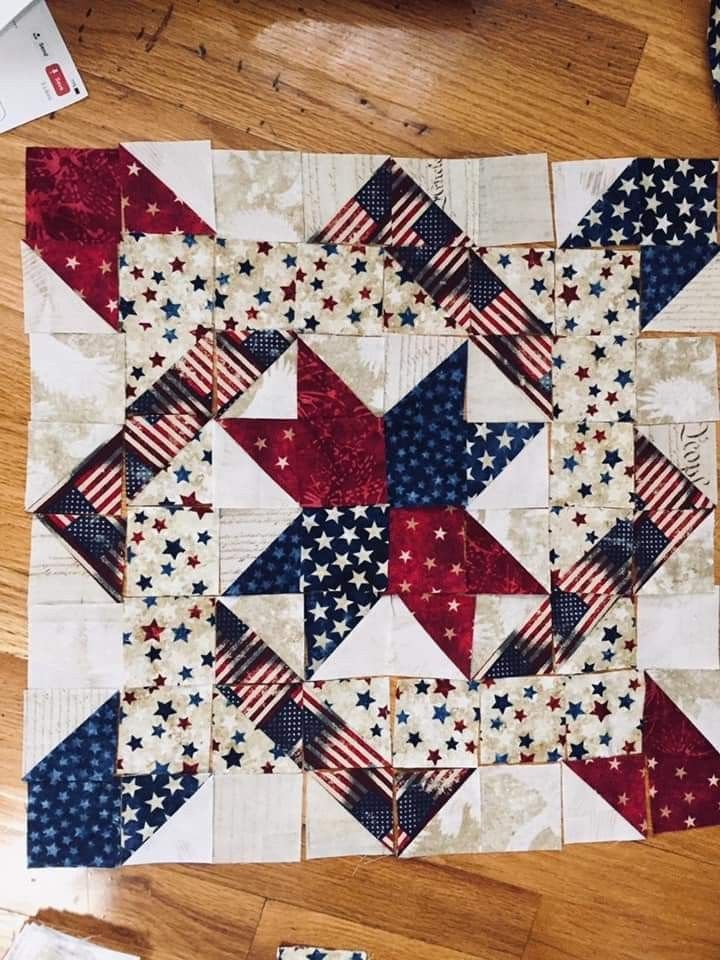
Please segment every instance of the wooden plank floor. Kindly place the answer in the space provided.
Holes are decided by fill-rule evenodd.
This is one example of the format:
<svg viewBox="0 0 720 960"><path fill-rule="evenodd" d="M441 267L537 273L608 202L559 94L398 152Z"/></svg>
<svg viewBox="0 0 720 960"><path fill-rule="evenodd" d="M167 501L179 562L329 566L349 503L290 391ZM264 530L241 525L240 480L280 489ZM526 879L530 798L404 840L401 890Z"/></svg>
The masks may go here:
<svg viewBox="0 0 720 960"><path fill-rule="evenodd" d="M0 951L27 915L152 960L270 959L281 940L368 948L377 960L666 960L720 958L717 894L720 882L720 829L672 836L640 845L582 846L554 853L436 859L422 862L336 860L299 865L207 868L155 867L113 872L28 872L24 869L23 792L20 782L21 693L25 674L24 598L29 526L22 512L28 385L26 350L22 331L18 244L22 232L23 154L26 144L113 145L120 139L211 138L218 147L312 149L442 156L547 151L553 159L593 156L720 154L717 111L712 101L704 45L708 0L441 0L272 0L180 0L155 6L148 0L55 0L51 5L91 93L88 101L0 138L0 389L3 576L0 580L0 721Z"/></svg>

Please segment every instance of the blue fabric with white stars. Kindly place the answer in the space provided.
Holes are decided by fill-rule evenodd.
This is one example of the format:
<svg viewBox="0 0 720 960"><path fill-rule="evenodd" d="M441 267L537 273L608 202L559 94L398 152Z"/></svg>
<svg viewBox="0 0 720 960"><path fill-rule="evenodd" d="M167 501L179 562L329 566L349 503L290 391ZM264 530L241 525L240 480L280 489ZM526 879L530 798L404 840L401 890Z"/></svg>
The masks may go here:
<svg viewBox="0 0 720 960"><path fill-rule="evenodd" d="M543 423L470 423L466 423L466 446L464 458L467 484L467 494L468 500L484 491L503 471L507 466L543 428Z"/></svg>
<svg viewBox="0 0 720 960"><path fill-rule="evenodd" d="M677 246L657 246L649 247L643 251L641 261L641 299L640 322L642 328L647 326L697 275L708 263L716 257L720 249L716 244L685 244Z"/></svg>
<svg viewBox="0 0 720 960"><path fill-rule="evenodd" d="M421 381L384 416L389 499L392 506L461 505L465 502L465 457L466 424L464 418L467 344L463 344Z"/></svg>
<svg viewBox="0 0 720 960"><path fill-rule="evenodd" d="M26 774L24 779L29 782L42 780L54 783L72 780L102 780L113 776L117 751L119 701L119 692L110 697L55 747Z"/></svg>
<svg viewBox="0 0 720 960"><path fill-rule="evenodd" d="M379 598L378 594L370 589L357 588L352 598L345 593L326 591L308 592L304 593L306 661L306 676L309 680L318 668L331 656L373 607Z"/></svg>
<svg viewBox="0 0 720 960"><path fill-rule="evenodd" d="M74 867L78 866L111 867L118 865L121 859L120 842L121 808L120 781L117 777L104 779L32 780L28 785L27 834L28 867Z"/></svg>
<svg viewBox="0 0 720 960"><path fill-rule="evenodd" d="M145 841L145 833L150 827L155 831L161 828L200 788L202 781L196 776L187 774L175 775L164 774L156 775L152 774L123 778L122 806L122 814L128 813L128 817L123 817L122 842L122 860L126 859L139 849Z"/></svg>
<svg viewBox="0 0 720 960"><path fill-rule="evenodd" d="M563 243L563 247L614 246L632 246L692 242L703 244L716 243L716 225L717 163L709 159L684 160L671 158L638 158L628 165L582 219L575 230Z"/></svg>

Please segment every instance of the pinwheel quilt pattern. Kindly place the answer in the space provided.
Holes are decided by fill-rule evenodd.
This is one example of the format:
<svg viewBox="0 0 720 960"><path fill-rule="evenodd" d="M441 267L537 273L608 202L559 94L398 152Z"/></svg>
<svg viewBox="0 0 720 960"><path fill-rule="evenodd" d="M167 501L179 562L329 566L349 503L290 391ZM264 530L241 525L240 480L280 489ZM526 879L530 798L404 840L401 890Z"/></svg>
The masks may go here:
<svg viewBox="0 0 720 960"><path fill-rule="evenodd" d="M132 143L111 149L31 148L27 152L26 237L21 249L32 378L26 505L32 525L24 760L29 865L114 867L151 862L267 862L350 855L404 856L559 848L565 843L644 839L654 833L720 825L720 669L714 557L720 272L716 231L716 159L628 158L554 164L554 211L544 156L453 160L213 150L209 143Z"/></svg>

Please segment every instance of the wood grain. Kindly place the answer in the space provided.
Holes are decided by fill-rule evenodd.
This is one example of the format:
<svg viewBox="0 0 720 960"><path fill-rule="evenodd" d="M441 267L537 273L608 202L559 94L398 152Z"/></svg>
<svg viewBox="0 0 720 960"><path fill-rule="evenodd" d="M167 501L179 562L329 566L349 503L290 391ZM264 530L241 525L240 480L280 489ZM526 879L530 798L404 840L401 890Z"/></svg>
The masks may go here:
<svg viewBox="0 0 720 960"><path fill-rule="evenodd" d="M720 929L715 921L720 873L720 829L666 837L641 845L597 845L568 848L561 854L491 855L410 862L337 860L285 866L147 867L119 871L29 872L24 868L24 794L20 774L21 693L25 677L25 590L30 528L22 510L28 389L26 346L22 330L18 243L22 235L25 145L112 145L123 139L211 138L218 147L328 150L447 156L547 151L552 159L621 155L717 155L718 121L705 60L706 0L575 0L394 0L279 0L264 4L247 0L126 0L58 0L51 5L91 93L87 101L0 138L0 318L0 417L4 442L0 476L3 491L0 668L4 686L0 716L0 950L25 918L34 915L60 929L156 960L220 959L272 960L277 943L298 941L368 948L378 960L655 960L720 958Z"/></svg>

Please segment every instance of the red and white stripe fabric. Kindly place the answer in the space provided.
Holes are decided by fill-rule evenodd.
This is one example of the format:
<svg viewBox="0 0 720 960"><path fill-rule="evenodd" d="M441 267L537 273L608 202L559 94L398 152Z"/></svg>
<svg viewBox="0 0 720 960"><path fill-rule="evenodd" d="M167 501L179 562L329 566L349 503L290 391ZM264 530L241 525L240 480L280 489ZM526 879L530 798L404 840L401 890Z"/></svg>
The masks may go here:
<svg viewBox="0 0 720 960"><path fill-rule="evenodd" d="M91 512L103 515L115 515L120 513L122 508L123 478L122 431L118 430L117 434L95 451L75 469L70 478L51 494L33 506L33 511L53 513L62 508L63 501L77 491L87 502Z"/></svg>
<svg viewBox="0 0 720 960"><path fill-rule="evenodd" d="M635 449L635 492L639 508L645 510L661 508L668 510L695 509L705 510L713 507L712 501L694 484L644 435L636 430Z"/></svg>
<svg viewBox="0 0 720 960"><path fill-rule="evenodd" d="M650 522L668 541L666 545L651 562L642 568L638 565L636 570L634 587L637 592L682 545L688 538L709 516L714 515L714 508L708 509L696 509L674 510L657 509L644 511L637 516L635 521L636 529Z"/></svg>
<svg viewBox="0 0 720 960"><path fill-rule="evenodd" d="M319 728L319 732L311 737L306 737L304 744L304 753L307 766L319 769L326 769L385 766L388 761L369 744L351 727L330 709L314 697L309 691L305 690L303 697L303 709L306 714L313 714L312 728Z"/></svg>
<svg viewBox="0 0 720 960"><path fill-rule="evenodd" d="M328 770L317 771L315 775L339 804L352 814L363 802L368 795L373 795L380 802L391 808L393 803L394 789L393 775L391 770L379 767L364 769ZM394 850L394 829L392 828L380 836L374 834L381 843L390 850ZM369 829L369 825L365 821L364 826Z"/></svg>
<svg viewBox="0 0 720 960"><path fill-rule="evenodd" d="M125 427L125 442L128 447L157 473L167 468L174 459L191 441L197 437L203 425L203 420L197 417L176 415L157 418L132 417L127 419Z"/></svg>
<svg viewBox="0 0 720 960"><path fill-rule="evenodd" d="M221 412L225 409L238 397L245 393L260 376L263 371L242 349L243 342L252 331L235 332L227 331L217 334L216 395L217 408Z"/></svg>
<svg viewBox="0 0 720 960"><path fill-rule="evenodd" d="M222 684L242 683L257 684L286 684L299 681L297 675L252 629L248 628L239 641L224 637L218 632L215 656L215 674L216 682Z"/></svg>
<svg viewBox="0 0 720 960"><path fill-rule="evenodd" d="M484 336L470 332L470 339L498 368L509 380L521 389L543 414L551 417L553 410L550 384L552 364L552 336L516 336L512 337L494 336Z"/></svg>
<svg viewBox="0 0 720 960"><path fill-rule="evenodd" d="M558 666L567 661L580 645L590 631L618 600L617 596L598 594L590 596L585 595L581 598L588 604L586 611L576 625L571 635L567 637L556 639L554 653L555 665Z"/></svg>
<svg viewBox="0 0 720 960"><path fill-rule="evenodd" d="M47 528L59 535L68 547L73 555L114 599L121 600L125 566L125 520L121 517L89 515L83 516L63 514L44 514L40 518ZM106 524L111 527L110 536L98 535L98 524Z"/></svg>

